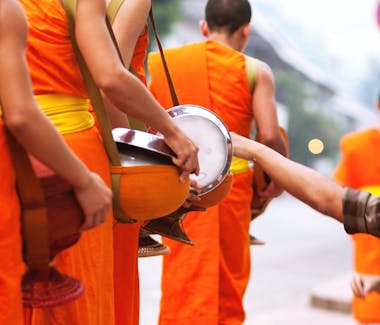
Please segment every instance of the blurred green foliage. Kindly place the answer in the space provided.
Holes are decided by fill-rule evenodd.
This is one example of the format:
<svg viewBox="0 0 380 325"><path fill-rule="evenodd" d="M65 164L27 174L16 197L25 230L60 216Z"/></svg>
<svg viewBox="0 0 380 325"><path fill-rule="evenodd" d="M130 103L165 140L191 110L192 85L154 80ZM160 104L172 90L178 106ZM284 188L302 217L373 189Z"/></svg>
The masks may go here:
<svg viewBox="0 0 380 325"><path fill-rule="evenodd" d="M160 39L161 40L170 33L173 25L181 16L180 4L180 0L152 0L152 5L154 16L155 22L158 32ZM151 28L149 29L150 35L150 44L155 46L154 36Z"/></svg>
<svg viewBox="0 0 380 325"><path fill-rule="evenodd" d="M290 154L291 159L311 167L317 158L328 158L334 161L339 154L339 142L341 137L345 132L336 120L330 116L322 106L323 104L314 98L309 92L304 82L294 73L282 70L278 70L273 72L275 73L277 99L285 105L288 109L288 128L287 130L289 138ZM324 145L324 150L321 154L317 156L311 153L308 149L308 143L312 138L317 138L323 141Z"/></svg>

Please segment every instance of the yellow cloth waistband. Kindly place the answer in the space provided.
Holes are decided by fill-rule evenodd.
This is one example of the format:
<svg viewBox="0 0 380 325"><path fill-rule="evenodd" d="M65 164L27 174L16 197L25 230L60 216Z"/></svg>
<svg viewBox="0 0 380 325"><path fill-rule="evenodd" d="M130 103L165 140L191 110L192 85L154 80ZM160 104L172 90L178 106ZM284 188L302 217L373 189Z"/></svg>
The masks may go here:
<svg viewBox="0 0 380 325"><path fill-rule="evenodd" d="M233 157L232 160L230 168L230 172L234 174L238 174L240 173L247 172L249 169L249 162L246 160L241 158Z"/></svg>
<svg viewBox="0 0 380 325"><path fill-rule="evenodd" d="M90 107L88 100L83 98L62 94L45 94L43 95L36 95L35 98L38 104L44 112L58 129L61 134L73 133L88 129L94 126L94 119L92 115L89 111Z"/></svg>

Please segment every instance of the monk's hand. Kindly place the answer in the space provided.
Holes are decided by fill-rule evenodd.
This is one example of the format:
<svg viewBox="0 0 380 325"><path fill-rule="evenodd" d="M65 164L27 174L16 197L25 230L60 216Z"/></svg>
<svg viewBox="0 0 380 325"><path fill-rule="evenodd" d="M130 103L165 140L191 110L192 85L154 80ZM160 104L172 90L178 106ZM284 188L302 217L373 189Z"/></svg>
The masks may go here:
<svg viewBox="0 0 380 325"><path fill-rule="evenodd" d="M193 173L197 175L199 174L199 167L198 154L199 148L179 129L173 136L169 137L165 137L165 141L173 151L176 156L172 160L175 165L179 167L182 171L180 177L180 181L183 183L187 181L189 175Z"/></svg>
<svg viewBox="0 0 380 325"><path fill-rule="evenodd" d="M283 188L272 181L271 181L265 189L261 191L258 191L258 194L259 198L265 202L266 200L274 198L279 196L283 193L284 189Z"/></svg>
<svg viewBox="0 0 380 325"><path fill-rule="evenodd" d="M182 206L185 208L189 208L195 203L198 201L200 201L199 192L200 186L195 180L191 180L190 189L190 190L185 202L184 202Z"/></svg>
<svg viewBox="0 0 380 325"><path fill-rule="evenodd" d="M87 230L92 228L102 223L106 220L107 215L110 210L112 202L112 192L107 186L98 174L90 172L86 184L82 186L78 186L74 187L74 191L77 199L84 213L85 217L84 222L81 227L81 230Z"/></svg>
<svg viewBox="0 0 380 325"><path fill-rule="evenodd" d="M362 299L365 299L366 295L370 293L371 292L375 292L380 293L380 281L379 276L373 276L369 275L363 276L356 274L352 277L351 284L351 288L355 296Z"/></svg>

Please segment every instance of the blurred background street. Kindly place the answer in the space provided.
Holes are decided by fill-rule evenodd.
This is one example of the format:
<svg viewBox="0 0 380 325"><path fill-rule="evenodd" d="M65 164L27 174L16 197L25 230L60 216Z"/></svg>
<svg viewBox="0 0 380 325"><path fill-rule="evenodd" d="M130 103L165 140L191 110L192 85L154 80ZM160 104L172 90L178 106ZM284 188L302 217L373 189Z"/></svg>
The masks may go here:
<svg viewBox="0 0 380 325"><path fill-rule="evenodd" d="M349 304L351 294L349 284L352 267L351 260L351 243L341 224L316 212L287 194L272 201L265 213L251 224L251 233L267 242L264 246L251 246L252 258L252 271L250 284L246 292L245 305L247 316L245 324L268 325L355 325L349 312L331 310L346 308ZM139 258L141 293L141 325L157 325L160 291L161 257ZM311 297L324 307L316 307L311 305Z"/></svg>
<svg viewBox="0 0 380 325"><path fill-rule="evenodd" d="M330 177L339 159L339 140L343 134L378 123L378 114L374 107L380 87L380 54L379 27L376 12L380 0L346 1L342 0L311 2L299 0L251 0L253 12L251 39L245 52L268 63L273 70L276 82L276 98L280 124L288 131L291 159L316 169ZM252 269L251 280L245 296L246 325L356 325L350 315L352 259L351 242L341 224L316 212L288 195L284 194L272 202L265 213L251 224L251 233L266 242L265 246L252 247ZM165 48L203 40L198 28L198 21L202 19L206 0L153 0L157 25ZM160 291L161 258L140 258L141 300L141 325L157 325ZM323 150L317 154L309 150L308 144L313 139L319 139L324 145ZM156 48L155 42L152 37L151 50Z"/></svg>

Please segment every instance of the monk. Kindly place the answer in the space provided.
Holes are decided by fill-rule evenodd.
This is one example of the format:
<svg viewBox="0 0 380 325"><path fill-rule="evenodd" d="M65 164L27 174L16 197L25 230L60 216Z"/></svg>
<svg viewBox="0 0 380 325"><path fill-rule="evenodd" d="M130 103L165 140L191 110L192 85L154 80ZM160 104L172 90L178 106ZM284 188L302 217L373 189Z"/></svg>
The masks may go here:
<svg viewBox="0 0 380 325"><path fill-rule="evenodd" d="M81 226L83 230L93 228L104 221L111 204L111 192L98 175L89 171L85 164L78 159L71 151L48 118L42 113L34 99L29 75L26 63L25 52L27 32L26 18L20 4L14 0L1 0L0 5L0 60L2 68L0 70L0 148L1 163L0 172L0 209L1 219L0 254L1 258L0 271L0 324L24 325L21 294L21 277L24 270L21 251L20 220L20 208L15 186L15 177L6 138L5 127L13 134L26 150L59 174L72 184L77 198L82 207L85 214L85 223Z"/></svg>
<svg viewBox="0 0 380 325"><path fill-rule="evenodd" d="M49 118L55 123L69 145L90 169L98 172L110 186L110 172L109 163L89 106L88 96L70 40L66 14L59 0L20 0L27 13L30 32L28 41L27 54L36 99ZM178 128L137 78L130 73L120 62L105 23L106 7L106 0L78 0L77 4L75 34L79 48L97 85L107 99L120 110L146 123L163 134L166 142L176 154L176 158L172 161L182 170L180 180L185 182L191 172L198 173L197 147ZM111 213L100 227L84 235L79 244L58 255L56 263L60 270L82 280L86 290L84 296L69 304L58 307L33 311L32 324L116 324L114 289L117 285L114 281L114 248L113 219ZM134 293L125 292L124 301L135 300ZM124 277L136 276L136 271L133 265L129 272L125 273ZM130 246L132 252L136 246Z"/></svg>
<svg viewBox="0 0 380 325"><path fill-rule="evenodd" d="M114 280L117 285L115 288L115 324L126 325L139 325L139 296L138 259L138 244L140 227L140 223L130 224L123 224L117 223L114 228ZM123 58L124 63L127 68L132 67L135 74L145 86L146 80L144 62L145 64L146 53L149 43L149 32L147 22L147 18L151 5L151 0L138 1L124 0L112 0L107 3L108 7L108 15ZM110 119L113 127L130 127L127 115L116 108L110 101L105 98ZM115 8L111 12L110 8Z"/></svg>
<svg viewBox="0 0 380 325"><path fill-rule="evenodd" d="M380 125L366 129L351 133L343 137L341 141L341 159L337 166L334 176L334 179L343 186L365 190L377 196L380 196L380 163L378 159L374 159L380 152ZM358 277L363 284L363 287L368 287L371 282L375 282L380 283L380 239L367 234L356 234L352 235L354 251L354 269L356 273L354 280L355 282ZM353 315L356 320L362 324L373 323L380 323L380 293L374 292L367 295L364 300L357 297L353 299ZM379 109L380 100L377 105Z"/></svg>
<svg viewBox="0 0 380 325"><path fill-rule="evenodd" d="M174 241L164 240L172 252L164 257L162 279L162 294L159 321L160 325L215 324L243 324L245 317L243 298L250 276L250 250L249 233L252 172L246 160L236 159L232 162L231 171L234 175L232 189L226 198L219 204L210 208L205 212L193 212L188 214L183 224L190 237L196 244L193 248ZM280 134L275 103L275 89L272 71L266 63L252 58L248 58L242 53L249 39L250 31L251 8L248 0L208 0L205 12L206 20L200 23L201 32L208 40L164 51L180 103L198 105L208 108L219 116L230 130L247 137L251 134L254 120L260 129L263 143L285 155L285 147ZM150 89L154 95L165 108L173 106L159 54L155 53L148 56L148 67L151 77ZM253 92L249 88L246 69L248 61L253 61L255 76L255 86ZM268 191L271 197L279 195L283 190L272 182Z"/></svg>

